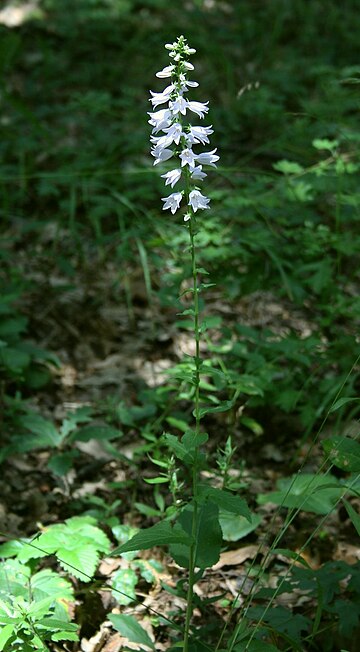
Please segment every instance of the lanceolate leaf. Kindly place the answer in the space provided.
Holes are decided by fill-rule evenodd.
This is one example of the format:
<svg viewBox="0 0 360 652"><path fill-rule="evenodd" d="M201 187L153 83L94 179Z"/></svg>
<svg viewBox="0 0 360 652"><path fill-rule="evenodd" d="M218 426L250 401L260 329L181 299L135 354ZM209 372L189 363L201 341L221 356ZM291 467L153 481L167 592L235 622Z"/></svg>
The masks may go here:
<svg viewBox="0 0 360 652"><path fill-rule="evenodd" d="M147 529L140 531L127 542L113 551L111 555L118 555L130 551L148 549L160 545L169 545L175 543L181 543L189 547L192 538L177 524L173 525L168 521L162 521Z"/></svg>
<svg viewBox="0 0 360 652"><path fill-rule="evenodd" d="M127 615L109 614L109 619L112 623L114 627L123 637L127 638L130 642L139 644L154 650L155 648L153 643L146 631L145 631L134 617Z"/></svg>
<svg viewBox="0 0 360 652"><path fill-rule="evenodd" d="M360 536L360 515L356 512L352 506L347 500L343 499L343 501L349 516L359 536Z"/></svg>

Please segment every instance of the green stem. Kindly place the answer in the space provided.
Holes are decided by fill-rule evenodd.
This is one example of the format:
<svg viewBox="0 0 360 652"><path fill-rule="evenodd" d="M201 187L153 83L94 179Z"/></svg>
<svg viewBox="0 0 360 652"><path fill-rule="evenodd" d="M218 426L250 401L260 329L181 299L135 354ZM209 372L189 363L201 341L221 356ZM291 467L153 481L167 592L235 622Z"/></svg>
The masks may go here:
<svg viewBox="0 0 360 652"><path fill-rule="evenodd" d="M195 354L194 358L195 366L194 382L195 388L194 404L195 426L196 436L200 431L200 370L201 366L200 353L200 335L198 275L197 270L194 225L195 219L192 213L189 223L190 244L193 286L194 324ZM194 586L196 581L195 576L196 551L197 545L196 539L198 526L198 498L197 500L199 471L198 466L198 451L196 451L192 469L193 510L192 519L192 542L189 555L189 571L187 597L187 603L185 621L184 642L183 651L188 652L189 647L190 629L193 607ZM189 179L187 176L185 194L188 203L189 189Z"/></svg>

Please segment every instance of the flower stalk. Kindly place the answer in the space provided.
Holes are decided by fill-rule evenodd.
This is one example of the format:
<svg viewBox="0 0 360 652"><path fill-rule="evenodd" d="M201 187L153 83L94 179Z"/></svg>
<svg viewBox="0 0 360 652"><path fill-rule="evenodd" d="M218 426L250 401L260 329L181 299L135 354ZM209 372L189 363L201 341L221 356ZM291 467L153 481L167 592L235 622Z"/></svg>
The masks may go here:
<svg viewBox="0 0 360 652"><path fill-rule="evenodd" d="M187 112L195 114L202 120L208 111L208 102L188 101L187 96L188 88L196 88L198 83L188 79L188 73L195 68L187 59L196 51L189 47L184 37L180 36L174 43L165 45L172 63L156 74L159 79L170 78L170 83L160 94L150 91L153 110L166 103L166 107L149 113L149 123L153 127L151 138L152 147L151 154L155 158L154 166L177 158L177 165L160 176L165 179L165 186L170 185L172 190L180 181L183 187L162 198L164 210L170 210L173 215L181 208L185 199L186 211L182 217L189 230L192 280L194 333L195 350L193 383L194 387L194 402L195 434L198 440L200 433L200 395L201 363L200 350L201 326L200 321L198 272L195 239L197 227L196 220L196 211L209 209L210 199L203 194L198 185L208 175L203 171L204 166L216 167L216 163L219 159L215 149L200 153L195 152L193 146L209 144L209 135L213 133L212 126L193 125L187 122ZM189 553L189 571L183 647L183 652L189 652L190 630L193 607L194 587L196 580L197 533L199 525L198 487L199 483L199 447L196 447L192 470L192 542Z"/></svg>

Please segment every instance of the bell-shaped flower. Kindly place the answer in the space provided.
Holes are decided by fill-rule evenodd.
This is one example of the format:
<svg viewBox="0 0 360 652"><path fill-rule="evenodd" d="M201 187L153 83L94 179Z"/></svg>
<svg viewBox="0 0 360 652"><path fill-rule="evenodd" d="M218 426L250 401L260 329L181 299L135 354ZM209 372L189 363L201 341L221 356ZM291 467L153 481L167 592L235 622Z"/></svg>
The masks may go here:
<svg viewBox="0 0 360 652"><path fill-rule="evenodd" d="M201 193L199 190L195 189L190 192L189 197L189 204L195 212L199 209L205 209L209 208L208 203L209 205L210 199L203 195Z"/></svg>
<svg viewBox="0 0 360 652"><path fill-rule="evenodd" d="M197 180L203 180L207 175L206 173L202 171L202 166L200 165L194 167L191 173L191 178Z"/></svg>
<svg viewBox="0 0 360 652"><path fill-rule="evenodd" d="M169 106L170 110L175 117L179 112L183 115L185 115L188 104L189 104L182 95L178 95L175 99L174 101L169 101Z"/></svg>
<svg viewBox="0 0 360 652"><path fill-rule="evenodd" d="M155 112L147 112L150 117L149 124L154 127L153 132L156 133L161 130L163 130L171 124L172 115L169 109L162 109Z"/></svg>
<svg viewBox="0 0 360 652"><path fill-rule="evenodd" d="M181 166L189 165L190 168L193 168L195 165L195 155L193 151L189 148L187 148L182 151L179 155L179 156L181 160Z"/></svg>
<svg viewBox="0 0 360 652"><path fill-rule="evenodd" d="M209 102L201 103L203 102L191 101L187 101L187 106L190 110L191 111L195 113L201 118L203 118L206 113L207 113L209 109L207 105L208 103Z"/></svg>
<svg viewBox="0 0 360 652"><path fill-rule="evenodd" d="M174 152L170 149L166 149L154 147L151 151L151 153L156 159L153 164L154 166L169 159L173 156Z"/></svg>
<svg viewBox="0 0 360 652"><path fill-rule="evenodd" d="M175 169L170 171L169 171L164 174L161 175L162 178L165 178L165 186L170 185L172 189L174 186L180 178L182 173L181 169Z"/></svg>
<svg viewBox="0 0 360 652"><path fill-rule="evenodd" d="M170 208L172 214L174 214L177 210L179 208L182 197L183 192L175 192L177 193L173 193L167 197L163 198L161 198L164 203L163 210L166 210Z"/></svg>
<svg viewBox="0 0 360 652"><path fill-rule="evenodd" d="M155 108L159 105L169 102L170 97L172 92L175 90L175 86L171 83L164 91L160 93L155 93L151 91L150 92L152 96L149 101L153 104L153 108Z"/></svg>
<svg viewBox="0 0 360 652"><path fill-rule="evenodd" d="M214 164L219 160L220 157L214 154L217 150L217 148L215 148L215 149L209 152L205 152L195 156L196 161L201 164L204 164L209 165L213 167L218 167Z"/></svg>
<svg viewBox="0 0 360 652"><path fill-rule="evenodd" d="M187 143L192 144L201 143L204 145L210 143L208 136L214 132L210 127L194 126L190 126L188 134L186 134L186 139Z"/></svg>
<svg viewBox="0 0 360 652"><path fill-rule="evenodd" d="M171 65L167 66L160 71L156 73L156 77L160 78L164 78L171 77L172 74L175 69L175 67L174 65Z"/></svg>
<svg viewBox="0 0 360 652"><path fill-rule="evenodd" d="M176 143L178 145L183 134L182 126L180 122L175 122L170 126L164 129L165 132L170 139L171 137L171 141Z"/></svg>

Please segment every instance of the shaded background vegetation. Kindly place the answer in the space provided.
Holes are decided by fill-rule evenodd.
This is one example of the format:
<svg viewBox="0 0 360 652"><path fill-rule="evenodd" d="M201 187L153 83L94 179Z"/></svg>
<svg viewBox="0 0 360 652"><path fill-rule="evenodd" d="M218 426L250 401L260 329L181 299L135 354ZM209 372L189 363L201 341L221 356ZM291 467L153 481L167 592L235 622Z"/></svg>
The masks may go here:
<svg viewBox="0 0 360 652"><path fill-rule="evenodd" d="M341 3L299 0L191 0L178 2L163 0L40 0L34 4L11 3L0 9L0 205L2 240L0 247L0 303L1 459L4 463L3 499L14 518L0 521L4 538L34 532L38 519L50 522L88 513L114 532L123 519L140 526L163 514L172 501L168 491L141 481L157 475L147 456L167 459L160 436L166 427L181 435L192 421L191 391L186 385L191 347L187 323L177 316L187 302L178 297L188 282L187 232L180 218L161 211L164 184L149 154L148 93L163 86L154 73L168 63L164 45L182 33L196 50L194 79L201 82L192 99L210 102L209 122L213 125L212 147L218 147L221 165L210 174L206 184L213 210L204 212L197 240L201 262L216 285L205 294L209 338L204 336L204 358L224 374L210 373L202 389L204 401L216 408L203 421L210 434L209 457L218 474L227 435L238 449L232 459L233 489L249 489L251 503L265 504L276 480L293 472L306 459L306 471L315 472L321 460L320 446L313 444L326 419L326 433L358 438L359 367L358 363L360 215L359 172L359 50L360 16L356 0ZM319 562L329 562L336 547L341 520L316 539ZM290 531L288 545L295 550L316 526L305 519ZM254 532L264 513L250 530L234 533L232 519L223 537L232 543ZM356 627L359 589L352 587L349 622ZM333 608L330 596L327 619L342 618L347 606ZM338 648L328 635L326 650L351 646L344 631ZM29 482L17 458L26 453ZM19 12L23 19L10 24L8 9ZM19 504L14 507L13 490L21 488ZM86 637L100 624L86 623ZM228 399L230 412L215 411ZM321 513L332 510L331 495Z"/></svg>

